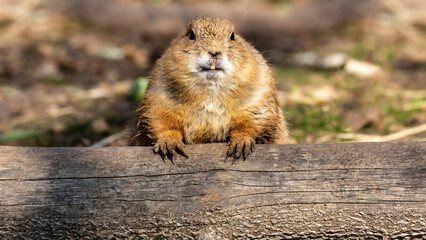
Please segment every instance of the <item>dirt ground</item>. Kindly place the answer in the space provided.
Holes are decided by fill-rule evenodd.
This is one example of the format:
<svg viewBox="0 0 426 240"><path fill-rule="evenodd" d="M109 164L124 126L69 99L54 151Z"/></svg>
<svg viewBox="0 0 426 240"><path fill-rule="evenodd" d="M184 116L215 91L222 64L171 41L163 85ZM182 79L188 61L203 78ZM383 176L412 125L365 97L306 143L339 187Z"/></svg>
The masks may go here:
<svg viewBox="0 0 426 240"><path fill-rule="evenodd" d="M50 0L0 0L0 145L39 146L123 146L127 144L127 133L136 117L135 111L152 64L172 39L183 31L187 21L197 16L227 17L234 22L237 31L256 46L268 60L274 70L281 102L292 133L292 142L297 143L360 141L426 141L426 11L425 0L337 1L312 0L294 1L193 1L89 0L82 1Z"/></svg>

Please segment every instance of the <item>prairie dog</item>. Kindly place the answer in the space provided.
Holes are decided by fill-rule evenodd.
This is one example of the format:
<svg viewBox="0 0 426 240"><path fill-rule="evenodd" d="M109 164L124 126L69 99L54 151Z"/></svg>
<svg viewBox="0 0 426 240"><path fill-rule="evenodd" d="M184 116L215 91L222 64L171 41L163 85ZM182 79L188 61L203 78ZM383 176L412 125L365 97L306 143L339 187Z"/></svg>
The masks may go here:
<svg viewBox="0 0 426 240"><path fill-rule="evenodd" d="M235 33L233 24L227 20L223 19L200 18L192 21L186 26L186 32L173 40L163 55L157 61L149 77L149 84L145 95L138 109L139 117L136 127L130 138L130 145L154 145L153 151L172 160L176 153L186 156L184 144L192 144L212 142L228 142L229 147L225 158L233 157L233 161L240 158L246 159L249 154L254 150L255 143L270 143L281 144L289 142L288 130L277 97L277 92L271 70L259 52L239 35Z"/></svg>

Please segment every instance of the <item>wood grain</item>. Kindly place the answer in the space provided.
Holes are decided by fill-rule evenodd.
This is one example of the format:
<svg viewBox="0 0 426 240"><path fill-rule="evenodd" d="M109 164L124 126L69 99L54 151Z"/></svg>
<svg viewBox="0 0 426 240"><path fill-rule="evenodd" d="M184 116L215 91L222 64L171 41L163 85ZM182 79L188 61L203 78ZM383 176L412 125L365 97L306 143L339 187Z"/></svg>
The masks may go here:
<svg viewBox="0 0 426 240"><path fill-rule="evenodd" d="M173 165L168 161L163 162L149 147L91 148L46 148L0 147L0 239L64 239L73 238L94 239L144 239L298 239L302 238L339 239L343 238L392 239L424 239L426 235L426 193L425 189L426 169L426 142L401 142L397 143L349 143L325 144L259 145L247 161L234 163L224 162L226 148L225 144L209 144L186 146L190 159L178 158Z"/></svg>

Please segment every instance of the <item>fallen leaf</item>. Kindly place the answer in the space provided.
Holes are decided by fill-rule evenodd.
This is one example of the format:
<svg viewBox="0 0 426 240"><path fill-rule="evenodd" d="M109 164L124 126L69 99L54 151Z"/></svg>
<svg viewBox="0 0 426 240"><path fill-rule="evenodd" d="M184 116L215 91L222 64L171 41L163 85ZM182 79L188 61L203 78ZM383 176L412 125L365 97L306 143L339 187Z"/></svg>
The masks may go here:
<svg viewBox="0 0 426 240"><path fill-rule="evenodd" d="M346 115L345 120L345 125L351 127L352 131L356 132L358 131L368 124L371 123L375 125L379 128L381 127L381 114L380 110L375 108L371 108L364 111L352 111Z"/></svg>

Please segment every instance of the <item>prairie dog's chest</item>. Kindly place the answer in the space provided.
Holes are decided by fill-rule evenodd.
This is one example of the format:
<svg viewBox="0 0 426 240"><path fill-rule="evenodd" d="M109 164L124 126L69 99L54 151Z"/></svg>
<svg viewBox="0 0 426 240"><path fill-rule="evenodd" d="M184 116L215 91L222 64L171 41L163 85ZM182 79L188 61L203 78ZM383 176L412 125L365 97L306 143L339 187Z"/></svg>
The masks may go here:
<svg viewBox="0 0 426 240"><path fill-rule="evenodd" d="M184 130L185 140L189 143L197 143L208 142L225 141L226 139L229 127L230 119L227 109L224 103L219 99L212 97L208 97L195 105L192 109L188 109L186 116L186 122L184 126Z"/></svg>

